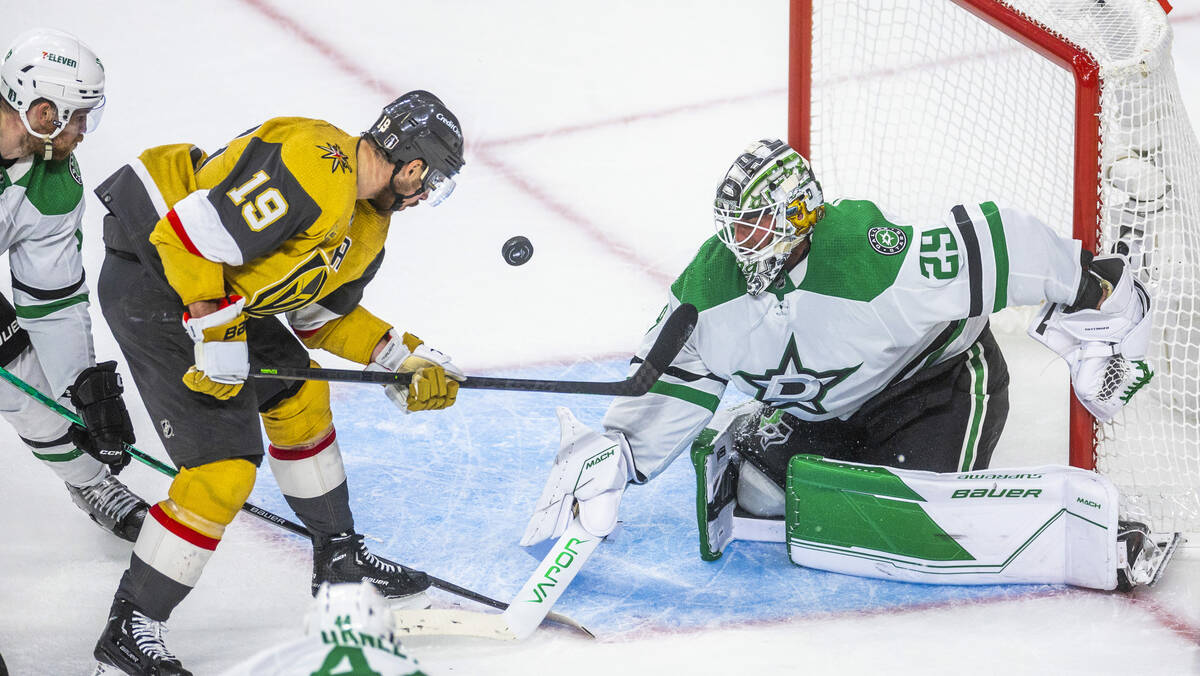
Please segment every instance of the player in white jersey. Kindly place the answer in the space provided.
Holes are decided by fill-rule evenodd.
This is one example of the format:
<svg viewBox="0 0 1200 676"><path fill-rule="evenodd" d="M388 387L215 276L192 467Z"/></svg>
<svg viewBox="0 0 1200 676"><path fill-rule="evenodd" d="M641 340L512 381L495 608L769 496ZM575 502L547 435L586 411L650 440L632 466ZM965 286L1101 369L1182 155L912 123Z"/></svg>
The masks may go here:
<svg viewBox="0 0 1200 676"><path fill-rule="evenodd" d="M738 156L718 188L714 208L718 230L673 285L666 312L686 302L699 309L698 325L663 377L642 397L617 399L605 415L602 434L586 428L561 408L562 448L521 544L530 545L565 532L577 505L580 525L600 538L613 530L624 487L653 479L688 447L697 469L701 554L715 560L730 539L785 540L795 563L842 572L936 583L1061 582L1108 589L1155 581L1179 537L1152 537L1145 526L1117 521L1115 488L1101 476L1078 469L1046 467L1001 474L986 471L1007 415L1008 370L988 327L989 314L1011 306L1049 304L1030 332L1069 361L1076 394L1100 419L1109 419L1152 375L1144 359L1149 336L1149 295L1119 257L1097 258L1028 214L991 203L954 206L942 222L911 224L887 215L870 201L840 200L828 204L807 161L782 141L764 138ZM721 397L729 384L755 400L714 420ZM658 336L662 317L637 353L643 357Z"/></svg>
<svg viewBox="0 0 1200 676"><path fill-rule="evenodd" d="M0 62L0 251L8 251L15 305L0 295L0 365L25 383L51 397L69 397L88 429L72 425L7 381L0 384L0 413L15 429L30 451L65 481L73 500L99 525L130 541L135 541L148 506L112 475L130 461L123 444L134 440L132 428L121 397L122 387L113 362L95 365L81 248L83 201L82 177L72 151L95 126L104 101L104 72L96 55L73 35L44 28L21 35Z"/></svg>
<svg viewBox="0 0 1200 676"><path fill-rule="evenodd" d="M371 583L363 581L359 583L322 584L316 594L312 608L305 621L305 637L262 651L223 674L223 676L289 676L301 674L315 676L334 676L340 674L373 674L377 676L425 676L415 659L409 656L394 635L394 619L386 599Z"/></svg>

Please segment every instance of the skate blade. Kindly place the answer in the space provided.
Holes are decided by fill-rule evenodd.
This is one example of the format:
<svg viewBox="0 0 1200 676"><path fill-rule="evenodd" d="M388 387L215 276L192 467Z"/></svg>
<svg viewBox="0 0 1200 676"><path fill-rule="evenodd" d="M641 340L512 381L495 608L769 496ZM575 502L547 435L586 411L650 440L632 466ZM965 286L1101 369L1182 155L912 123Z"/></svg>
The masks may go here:
<svg viewBox="0 0 1200 676"><path fill-rule="evenodd" d="M1181 533L1174 533L1169 542L1160 545L1163 549L1151 579L1146 586L1154 586L1160 579L1167 565L1173 556L1178 546L1185 541Z"/></svg>
<svg viewBox="0 0 1200 676"><path fill-rule="evenodd" d="M98 662L91 676L124 676L125 672L122 670L112 666L99 662Z"/></svg>

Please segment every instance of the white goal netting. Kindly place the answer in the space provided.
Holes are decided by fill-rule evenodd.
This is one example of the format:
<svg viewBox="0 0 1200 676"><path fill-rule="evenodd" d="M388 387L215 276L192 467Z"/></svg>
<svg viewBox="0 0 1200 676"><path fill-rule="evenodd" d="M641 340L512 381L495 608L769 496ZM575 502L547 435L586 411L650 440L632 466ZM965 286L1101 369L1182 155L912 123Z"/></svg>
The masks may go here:
<svg viewBox="0 0 1200 676"><path fill-rule="evenodd" d="M1171 31L1156 0L816 0L812 1L811 102L807 109L812 161L828 196L869 198L908 219L938 219L953 204L988 200L1029 210L1067 235L1098 241L1098 250L1127 252L1154 296L1152 364L1156 376L1114 423L1096 428L1096 467L1122 489L1124 515L1149 521L1154 527L1200 534L1200 240L1200 148L1181 101L1170 55ZM1074 73L1047 56L1065 44L1086 54ZM808 11L805 0L794 0L793 11ZM791 106L803 105L793 86Z"/></svg>

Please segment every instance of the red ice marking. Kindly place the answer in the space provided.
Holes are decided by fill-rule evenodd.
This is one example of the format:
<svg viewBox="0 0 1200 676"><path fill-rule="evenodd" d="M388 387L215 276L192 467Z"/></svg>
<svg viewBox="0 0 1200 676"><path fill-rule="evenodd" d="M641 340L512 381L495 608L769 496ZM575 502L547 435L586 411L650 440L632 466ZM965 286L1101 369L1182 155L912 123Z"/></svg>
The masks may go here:
<svg viewBox="0 0 1200 676"><path fill-rule="evenodd" d="M326 58L339 70L357 80L367 88L386 97L394 97L396 90L388 86L362 68L354 61L331 44L325 41L283 12L263 0L243 0L241 1L260 13L286 31L293 34Z"/></svg>
<svg viewBox="0 0 1200 676"><path fill-rule="evenodd" d="M477 146L489 148L525 143L546 138L590 131L606 127L631 124L648 120L669 117L677 115L704 111L717 107L745 103L786 94L785 88L777 88L739 96L729 97L680 105L655 111L649 111L573 125L506 138L481 141Z"/></svg>
<svg viewBox="0 0 1200 676"><path fill-rule="evenodd" d="M294 461L306 459L315 456L328 447L336 440L336 431L332 429L328 435L314 446L309 448L289 449L282 449L270 444L268 448L270 456L278 460L289 461Z"/></svg>
<svg viewBox="0 0 1200 676"><path fill-rule="evenodd" d="M215 550L220 541L218 538L211 538L196 531L173 519L163 510L158 503L150 508L150 515L170 533L197 547L211 551Z"/></svg>
<svg viewBox="0 0 1200 676"><path fill-rule="evenodd" d="M1151 598L1132 595L1129 598L1131 604L1147 612L1161 625L1186 641L1194 645L1200 645L1200 627L1187 619L1178 615Z"/></svg>

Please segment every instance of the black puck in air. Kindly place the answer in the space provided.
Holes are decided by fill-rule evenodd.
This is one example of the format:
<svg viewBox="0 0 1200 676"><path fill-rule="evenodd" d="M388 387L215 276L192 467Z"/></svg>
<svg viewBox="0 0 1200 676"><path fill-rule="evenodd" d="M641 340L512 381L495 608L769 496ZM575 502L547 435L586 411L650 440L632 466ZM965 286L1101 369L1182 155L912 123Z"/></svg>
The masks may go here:
<svg viewBox="0 0 1200 676"><path fill-rule="evenodd" d="M518 235L513 237L506 241L502 247L502 255L506 263L513 266L517 266L522 265L531 259L533 251L533 247L530 241L527 237Z"/></svg>

